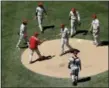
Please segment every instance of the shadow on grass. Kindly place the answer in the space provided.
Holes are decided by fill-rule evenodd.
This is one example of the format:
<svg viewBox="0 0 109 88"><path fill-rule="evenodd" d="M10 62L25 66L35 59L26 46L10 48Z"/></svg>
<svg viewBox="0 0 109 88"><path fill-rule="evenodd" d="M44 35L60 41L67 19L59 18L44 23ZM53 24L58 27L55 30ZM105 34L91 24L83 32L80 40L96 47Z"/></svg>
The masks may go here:
<svg viewBox="0 0 109 88"><path fill-rule="evenodd" d="M31 64L32 64L38 61L43 61L53 59L51 58L55 57L55 55L51 56L51 55L47 56L42 56L42 58L39 58L31 62Z"/></svg>
<svg viewBox="0 0 109 88"><path fill-rule="evenodd" d="M85 82L92 80L91 79L91 77L82 77L84 78L79 78L76 84L75 82L74 84L73 82L73 86L77 86L78 84L78 83Z"/></svg>
<svg viewBox="0 0 109 88"><path fill-rule="evenodd" d="M85 78L80 78L78 79L78 83L83 82L90 81L91 79L91 77L83 77Z"/></svg>
<svg viewBox="0 0 109 88"><path fill-rule="evenodd" d="M47 26L43 26L43 29L44 31L48 29L54 29L55 27L55 25L51 25Z"/></svg>
<svg viewBox="0 0 109 88"><path fill-rule="evenodd" d="M70 37L73 37L79 34L87 35L88 31L86 30L77 30L76 33L75 33Z"/></svg>
<svg viewBox="0 0 109 88"><path fill-rule="evenodd" d="M101 41L99 45L100 46L109 46L109 41Z"/></svg>
<svg viewBox="0 0 109 88"><path fill-rule="evenodd" d="M20 46L21 49L25 49L29 47L27 45L25 46Z"/></svg>

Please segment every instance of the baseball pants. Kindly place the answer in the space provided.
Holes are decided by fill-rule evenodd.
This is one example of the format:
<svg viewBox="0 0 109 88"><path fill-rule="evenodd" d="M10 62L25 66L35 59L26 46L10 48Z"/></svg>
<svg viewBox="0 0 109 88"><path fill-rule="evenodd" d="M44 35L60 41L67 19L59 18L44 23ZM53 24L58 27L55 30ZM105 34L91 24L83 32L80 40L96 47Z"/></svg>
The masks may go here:
<svg viewBox="0 0 109 88"><path fill-rule="evenodd" d="M72 82L76 81L74 80L77 79L78 81L79 69L78 67L71 67L71 74Z"/></svg>
<svg viewBox="0 0 109 88"><path fill-rule="evenodd" d="M73 49L72 48L69 43L69 39L67 38L62 38L61 41L61 52L64 53L64 48L65 44L69 49Z"/></svg>
<svg viewBox="0 0 109 88"><path fill-rule="evenodd" d="M93 34L94 44L98 45L99 43L99 34L98 29L93 29Z"/></svg>
<svg viewBox="0 0 109 88"><path fill-rule="evenodd" d="M42 55L41 54L38 48L35 49L30 49L30 54L29 59L30 57L30 63L32 61L32 57L35 51L40 59Z"/></svg>
<svg viewBox="0 0 109 88"><path fill-rule="evenodd" d="M22 40L23 38L24 40L28 45L29 47L29 44L27 36L23 35L25 34L20 34L20 36L18 42L16 46L17 48L19 46Z"/></svg>
<svg viewBox="0 0 109 88"><path fill-rule="evenodd" d="M43 31L42 23L43 19L43 17L41 16L37 16L38 22L39 27L40 31Z"/></svg>
<svg viewBox="0 0 109 88"><path fill-rule="evenodd" d="M71 34L70 32L71 36L76 32L77 28L77 20L71 19Z"/></svg>

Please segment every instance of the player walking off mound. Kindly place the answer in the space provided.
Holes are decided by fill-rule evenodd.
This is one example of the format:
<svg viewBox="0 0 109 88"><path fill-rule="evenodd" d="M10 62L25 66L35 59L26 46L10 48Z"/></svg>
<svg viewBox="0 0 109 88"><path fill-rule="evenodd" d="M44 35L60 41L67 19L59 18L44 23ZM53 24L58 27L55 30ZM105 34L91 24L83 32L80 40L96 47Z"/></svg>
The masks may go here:
<svg viewBox="0 0 109 88"><path fill-rule="evenodd" d="M74 49L70 46L69 41L69 31L67 27L65 27L65 24L61 24L61 34L60 32L61 36L61 48L62 48L60 56L65 52L64 49L64 45L66 45L70 50Z"/></svg>
<svg viewBox="0 0 109 88"><path fill-rule="evenodd" d="M97 46L99 45L99 40L100 28L99 20L97 18L96 14L93 14L92 17L93 19L91 24L90 31L93 35L93 39L94 39L93 43Z"/></svg>
<svg viewBox="0 0 109 88"><path fill-rule="evenodd" d="M41 32L42 34L43 32L43 28L42 24L44 15L44 12L47 16L47 13L44 7L42 2L39 2L38 5L38 7L36 7L36 16L35 17L38 21L38 25Z"/></svg>
<svg viewBox="0 0 109 88"><path fill-rule="evenodd" d="M36 32L35 32L33 36L30 37L29 42L30 46L29 44L30 53L30 57L29 55L30 61L31 64L32 62L32 57L34 52L36 52L40 59L42 58L42 56L38 48L39 45L45 41L46 40L41 41L37 38L39 34Z"/></svg>
<svg viewBox="0 0 109 88"><path fill-rule="evenodd" d="M22 24L20 26L19 39L17 44L16 47L19 48L19 46L21 42L21 41L23 38L29 47L29 44L27 36L27 20L25 20L27 19L23 20Z"/></svg>
<svg viewBox="0 0 109 88"><path fill-rule="evenodd" d="M81 24L80 21L80 16L78 11L74 8L72 8L69 14L69 17L71 25L71 34L70 32L71 36L76 32L78 24L80 25Z"/></svg>
<svg viewBox="0 0 109 88"><path fill-rule="evenodd" d="M71 73L70 74L72 81L73 85L77 85L78 77L79 77L79 73L81 69L81 61L79 57L77 56L80 51L71 51L72 54L73 52L73 56L70 58L69 59L68 68L71 69Z"/></svg>

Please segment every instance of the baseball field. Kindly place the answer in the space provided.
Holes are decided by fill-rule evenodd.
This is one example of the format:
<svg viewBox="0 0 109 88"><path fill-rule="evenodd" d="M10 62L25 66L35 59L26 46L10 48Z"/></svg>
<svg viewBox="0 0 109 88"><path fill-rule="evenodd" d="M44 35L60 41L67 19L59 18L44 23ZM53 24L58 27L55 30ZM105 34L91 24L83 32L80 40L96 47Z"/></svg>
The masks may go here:
<svg viewBox="0 0 109 88"><path fill-rule="evenodd" d="M20 44L21 49L19 51L16 47L16 44L19 38L18 31L23 18L27 18L28 20L28 37L32 36L36 31L40 33L40 30L39 30L37 21L33 19L35 15L35 9L37 6L38 2L34 1L2 1L1 6L1 19L2 42L2 60L1 58L2 66L2 87L72 87L71 80L69 74L70 73L68 67L67 69L68 62L68 58L70 58L72 54L68 54L61 56L59 56L60 52L60 36L56 36L60 33L60 25L61 23L65 23L70 30L70 22L68 18L69 12L70 11L72 7L74 7L80 12L81 20L81 26L77 29L80 30L88 30L92 19L91 16L94 13L96 13L100 22L100 40L103 41L108 42L108 2L104 1L105 2L95 1L80 1L76 2L72 1L46 1L45 0L44 5L47 10L48 16L44 18L43 26L48 26L55 25L54 29L50 28L46 30L45 30L44 34L40 34L39 37L40 39L44 39L48 40L46 41L39 46L40 52L46 56L53 56L50 59L36 62L32 64L29 64L29 57L28 59L29 52L28 48L25 48L24 41ZM93 45L92 40L92 36L89 32L87 35L79 34L70 39L70 44L75 48L79 49L80 51L79 57L81 58L82 64L82 70L80 73L80 77L90 77L90 80L85 81L85 80L82 81L78 83L77 87L108 87L108 44L104 44L103 46L99 46L97 47ZM35 53L33 59L36 59L37 55Z"/></svg>

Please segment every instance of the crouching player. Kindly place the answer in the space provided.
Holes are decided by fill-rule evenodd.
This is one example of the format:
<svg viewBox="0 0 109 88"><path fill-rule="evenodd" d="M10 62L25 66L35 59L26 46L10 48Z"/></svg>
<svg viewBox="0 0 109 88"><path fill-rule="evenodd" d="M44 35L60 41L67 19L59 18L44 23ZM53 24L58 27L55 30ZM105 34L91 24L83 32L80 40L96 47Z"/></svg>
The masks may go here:
<svg viewBox="0 0 109 88"><path fill-rule="evenodd" d="M72 84L75 85L77 85L78 77L79 73L81 69L81 61L78 56L77 56L80 51L76 50L75 51L71 51L72 54L73 52L73 56L70 58L69 59L68 67L71 71L70 75L72 80Z"/></svg>

